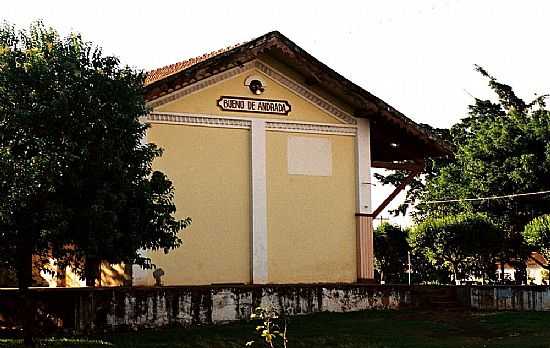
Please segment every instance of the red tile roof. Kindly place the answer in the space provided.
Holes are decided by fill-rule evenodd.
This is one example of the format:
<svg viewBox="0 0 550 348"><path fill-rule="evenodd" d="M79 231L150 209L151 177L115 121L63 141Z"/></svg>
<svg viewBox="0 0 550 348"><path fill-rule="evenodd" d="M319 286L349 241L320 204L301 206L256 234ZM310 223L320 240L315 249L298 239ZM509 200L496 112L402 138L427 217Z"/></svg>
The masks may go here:
<svg viewBox="0 0 550 348"><path fill-rule="evenodd" d="M528 260L527 264L530 265L538 265L542 263L543 264L548 264L548 262L545 258L544 256L537 252L532 252L529 259Z"/></svg>
<svg viewBox="0 0 550 348"><path fill-rule="evenodd" d="M194 65L216 56L231 50L232 49L240 46L246 44L246 42L234 45L204 54L200 56L185 60L169 65L149 71L146 76L144 84L145 86L149 85L166 77L177 73L186 69Z"/></svg>

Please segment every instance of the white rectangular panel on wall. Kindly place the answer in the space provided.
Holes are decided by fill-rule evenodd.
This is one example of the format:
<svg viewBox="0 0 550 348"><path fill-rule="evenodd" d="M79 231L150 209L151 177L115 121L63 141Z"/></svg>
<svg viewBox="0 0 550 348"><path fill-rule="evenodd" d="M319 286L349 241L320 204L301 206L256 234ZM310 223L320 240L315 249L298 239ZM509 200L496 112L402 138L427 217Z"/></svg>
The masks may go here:
<svg viewBox="0 0 550 348"><path fill-rule="evenodd" d="M288 141L287 153L288 159L288 174L293 175L322 176L332 176L332 151L331 142L329 138L289 136Z"/></svg>

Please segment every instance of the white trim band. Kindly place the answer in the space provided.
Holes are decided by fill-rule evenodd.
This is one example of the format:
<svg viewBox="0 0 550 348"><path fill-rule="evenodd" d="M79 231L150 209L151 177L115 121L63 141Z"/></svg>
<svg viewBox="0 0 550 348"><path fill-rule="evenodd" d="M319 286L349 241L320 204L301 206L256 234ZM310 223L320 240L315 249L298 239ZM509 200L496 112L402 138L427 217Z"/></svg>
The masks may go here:
<svg viewBox="0 0 550 348"><path fill-rule="evenodd" d="M328 134L347 135L354 136L358 133L356 126L350 125L344 125L306 122L273 120L265 119L237 117L225 117L209 115L177 113L166 113L152 112L147 117L147 121L153 123L181 124L223 128L233 128L250 129L251 123L255 120L260 120L265 122L266 131L278 131L308 133Z"/></svg>
<svg viewBox="0 0 550 348"><path fill-rule="evenodd" d="M268 131L274 131L298 132L309 133L335 134L346 135L356 135L356 128L352 127L341 127L337 125L319 124L306 124L296 123L278 122L274 122L268 121L266 125Z"/></svg>
<svg viewBox="0 0 550 348"><path fill-rule="evenodd" d="M213 126L222 128L226 127L233 128L250 128L251 120L238 119L221 117L199 116L191 114L156 113L150 113L147 118L148 122L159 123L169 123L193 125L202 125Z"/></svg>

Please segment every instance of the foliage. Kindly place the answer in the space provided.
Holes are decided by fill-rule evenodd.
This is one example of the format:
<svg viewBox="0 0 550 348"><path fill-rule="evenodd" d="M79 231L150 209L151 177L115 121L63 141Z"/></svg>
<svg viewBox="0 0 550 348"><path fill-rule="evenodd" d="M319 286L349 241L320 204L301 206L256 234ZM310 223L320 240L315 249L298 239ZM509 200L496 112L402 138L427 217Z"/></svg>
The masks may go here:
<svg viewBox="0 0 550 348"><path fill-rule="evenodd" d="M54 257L61 267L67 265L86 266L88 278L96 278L100 261L135 263L151 268L150 260L138 254L138 249L162 249L166 252L182 243L177 233L191 223L189 219L179 220L175 218L174 191L172 184L164 174L152 171L152 161L162 153L154 144L140 144L148 126L139 122L139 118L148 112L142 92L144 74L122 66L117 58L103 55L101 50L75 33L63 38L53 29L35 22L29 29L18 31L7 23L0 27L0 240L0 263L16 268L20 289L26 289L31 285L32 255L39 260Z"/></svg>
<svg viewBox="0 0 550 348"><path fill-rule="evenodd" d="M402 229L398 226L387 223L383 223L376 228L374 232L375 267L379 270L381 279L387 283L402 283L406 281L404 278L408 260L408 253L410 249L407 239L407 231Z"/></svg>
<svg viewBox="0 0 550 348"><path fill-rule="evenodd" d="M413 206L413 216L417 222L428 219L464 213L479 212L484 213L505 230L499 254L495 256L495 261L506 262L517 265L519 274L524 274L525 261L532 250L540 249L534 245L527 246L522 235L525 225L535 217L550 213L550 194L544 194L508 198L481 200L466 200L472 198L502 196L513 194L546 191L550 190L550 119L550 111L546 108L545 95L535 97L530 103L522 100L511 87L500 82L483 68L476 66L476 70L485 78L496 97L496 101L476 99L466 116L448 130L428 129L449 143L454 150L454 157L428 159L425 171L408 189L405 201L394 213L404 213ZM405 175L402 171L386 175L376 175L382 183L397 185ZM456 201L439 203L451 199Z"/></svg>
<svg viewBox="0 0 550 348"><path fill-rule="evenodd" d="M448 282L450 277L447 269L441 265L434 264L418 249L412 249L408 240L410 230L394 225L385 223L378 226L374 232L374 240L375 266L379 273L380 279L387 283L408 283L408 268L409 254L410 252L411 272L411 284L444 284Z"/></svg>
<svg viewBox="0 0 550 348"><path fill-rule="evenodd" d="M534 250L538 252L542 255L548 260L550 260L550 215L546 215L540 216L534 219L526 225L523 232L523 236L527 244Z"/></svg>
<svg viewBox="0 0 550 348"><path fill-rule="evenodd" d="M147 111L142 90L144 75L127 67L121 67L117 58L103 55L100 49L74 33L63 39L55 30L35 22L28 31L18 31L6 24L0 30L0 168L0 222L3 245L11 245L0 253L5 262L15 259L20 249L10 247L20 240L28 241L32 254L48 253L62 262L83 262L89 259L135 263L151 267L149 260L136 253L140 248L169 250L181 244L177 234L190 220L175 220L172 184L164 174L152 171L152 161L162 153L154 144L140 144L147 127L138 121Z"/></svg>
<svg viewBox="0 0 550 348"><path fill-rule="evenodd" d="M411 245L428 259L432 264L446 267L453 275L455 282L467 276L476 274L489 276L494 273L494 263L493 258L500 250L500 244L504 233L483 214L462 213L439 218L428 218L413 228L410 235Z"/></svg>
<svg viewBox="0 0 550 348"><path fill-rule="evenodd" d="M256 326L256 330L260 338L260 342L264 343L265 347L274 348L278 346L287 347L287 326L285 321L282 329L281 324L276 321L279 319L279 314L271 307L266 308L258 307L251 315L251 319L263 321L261 324ZM253 346L258 342L253 340L246 342L246 347ZM280 342L280 345L277 343Z"/></svg>
<svg viewBox="0 0 550 348"><path fill-rule="evenodd" d="M417 181L409 192L411 199L410 204L416 202L416 217L421 221L422 217L469 211L480 211L486 213L497 221L510 226L513 231L520 231L529 220L550 211L550 195L522 199L481 201L477 202L465 201L443 204L426 204L427 201L442 200L453 198L460 199L550 190L550 183L547 179L550 174L550 111L546 110L545 95L539 96L528 103L517 96L511 87L500 82L481 67L476 66L477 71L489 80L489 86L497 95L498 101L475 99L475 103L469 106L469 115L447 130L429 128L431 131L450 144L455 151L453 158L429 159L425 172L425 182ZM383 182L389 184L397 184L403 173L394 173L388 176L377 175Z"/></svg>
<svg viewBox="0 0 550 348"><path fill-rule="evenodd" d="M434 263L419 249L411 249L411 284L448 284L451 279L451 274L448 269L442 264L438 263Z"/></svg>
<svg viewBox="0 0 550 348"><path fill-rule="evenodd" d="M430 216L440 216L465 212L483 212L499 225L506 229L498 259L502 262L508 262L517 265L518 275L524 274L525 261L531 250L525 246L521 233L525 225L535 217L550 212L550 195L543 195L475 201L461 200L466 198L500 196L519 193L546 191L550 189L550 113L546 108L545 96L539 96L528 104L517 96L511 87L499 82L480 67L476 67L478 71L489 80L489 85L498 97L498 102L476 99L475 104L470 106L469 115L451 128L450 133L456 156L439 167L437 174L428 179L417 208L416 218L420 220ZM450 198L460 199L457 203L429 204L425 202L449 199Z"/></svg>
<svg viewBox="0 0 550 348"><path fill-rule="evenodd" d="M528 221L534 217L550 211L550 196L543 196L509 199L479 201L465 201L443 204L422 204L422 202L452 198L460 199L506 195L517 193L542 191L550 189L550 183L547 179L550 174L550 112L545 109L544 96L539 97L530 103L526 103L515 94L511 87L499 82L479 66L478 71L489 80L489 85L498 96L498 104L488 100L476 100L475 104L470 106L469 115L451 128L450 132L452 141L456 149L455 158L439 168L436 176L427 181L426 186L421 202L417 207L419 216L438 215L467 211L477 211L484 212L504 226L510 226L510 233L518 233Z"/></svg>

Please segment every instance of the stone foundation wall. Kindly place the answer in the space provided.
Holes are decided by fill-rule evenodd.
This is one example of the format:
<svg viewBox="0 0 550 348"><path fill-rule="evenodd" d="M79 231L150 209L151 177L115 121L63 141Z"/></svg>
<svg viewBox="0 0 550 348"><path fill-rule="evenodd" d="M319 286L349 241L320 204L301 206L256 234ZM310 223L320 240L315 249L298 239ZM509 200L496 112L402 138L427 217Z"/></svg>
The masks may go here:
<svg viewBox="0 0 550 348"><path fill-rule="evenodd" d="M49 331L56 329L67 332L84 333L178 326L206 325L248 319L253 309L259 306L271 306L283 315L298 315L325 311L332 312L345 312L372 309L396 309L413 304L410 288L405 286L385 286L354 284L320 284L316 285L219 286L167 287L74 288L33 289L33 296L36 300L41 325ZM0 324L15 323L17 304L17 290L0 290Z"/></svg>
<svg viewBox="0 0 550 348"><path fill-rule="evenodd" d="M297 285L270 285L262 286L246 285L224 286L127 287L107 288L38 288L31 290L37 305L39 331L50 333L57 330L68 333L88 333L179 326L183 327L215 324L248 319L254 308L271 306L283 315L297 315L321 312L346 312L373 309L396 309L421 306L434 309L429 298L446 293L466 309L489 311L511 310L518 311L550 311L550 286L450 286L446 287L428 286L406 286L350 284L301 284ZM14 289L0 289L0 327L17 327L18 292Z"/></svg>
<svg viewBox="0 0 550 348"><path fill-rule="evenodd" d="M476 310L489 311L550 311L550 286L472 286L470 287L457 287L457 299L465 306Z"/></svg>

